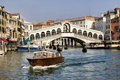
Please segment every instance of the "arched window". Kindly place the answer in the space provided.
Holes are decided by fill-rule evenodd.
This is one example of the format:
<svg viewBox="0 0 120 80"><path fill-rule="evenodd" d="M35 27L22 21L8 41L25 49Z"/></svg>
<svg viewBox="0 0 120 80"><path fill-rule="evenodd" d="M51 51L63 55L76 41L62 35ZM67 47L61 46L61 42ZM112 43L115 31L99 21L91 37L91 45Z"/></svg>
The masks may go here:
<svg viewBox="0 0 120 80"><path fill-rule="evenodd" d="M57 34L61 33L61 29L59 27L57 30Z"/></svg>
<svg viewBox="0 0 120 80"><path fill-rule="evenodd" d="M82 35L82 30L78 30L78 34L81 35Z"/></svg>
<svg viewBox="0 0 120 80"><path fill-rule="evenodd" d="M53 36L54 34L55 36L56 32L53 28L52 33Z"/></svg>
<svg viewBox="0 0 120 80"><path fill-rule="evenodd" d="M102 35L99 35L99 40L102 40L103 39Z"/></svg>
<svg viewBox="0 0 120 80"><path fill-rule="evenodd" d="M45 37L45 32L42 32L41 34L41 38Z"/></svg>
<svg viewBox="0 0 120 80"><path fill-rule="evenodd" d="M36 39L39 39L40 38L40 34L38 32L36 35Z"/></svg>
<svg viewBox="0 0 120 80"><path fill-rule="evenodd" d="M32 34L31 33L30 40L34 40L34 35Z"/></svg>
<svg viewBox="0 0 120 80"><path fill-rule="evenodd" d="M97 35L96 32L93 36L93 38L97 39Z"/></svg>
<svg viewBox="0 0 120 80"><path fill-rule="evenodd" d="M115 26L114 28L116 32L119 32L119 26Z"/></svg>
<svg viewBox="0 0 120 80"><path fill-rule="evenodd" d="M88 37L92 38L92 33L90 31L88 34Z"/></svg>
<svg viewBox="0 0 120 80"><path fill-rule="evenodd" d="M87 36L87 31L84 31L83 34L85 36Z"/></svg>
<svg viewBox="0 0 120 80"><path fill-rule="evenodd" d="M49 36L50 36L50 31L47 31L46 33L46 37Z"/></svg>
<svg viewBox="0 0 120 80"><path fill-rule="evenodd" d="M72 32L76 34L77 32L78 31L74 28Z"/></svg>

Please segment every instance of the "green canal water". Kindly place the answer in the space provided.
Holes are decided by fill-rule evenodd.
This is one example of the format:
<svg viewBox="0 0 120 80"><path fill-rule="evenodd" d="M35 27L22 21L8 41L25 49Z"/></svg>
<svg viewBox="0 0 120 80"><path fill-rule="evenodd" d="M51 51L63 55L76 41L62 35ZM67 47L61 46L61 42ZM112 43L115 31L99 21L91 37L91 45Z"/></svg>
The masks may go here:
<svg viewBox="0 0 120 80"><path fill-rule="evenodd" d="M27 60L26 59L27 57L31 57L33 56L33 52L12 52L6 53L8 54L4 56L0 56L0 80L120 80L120 50L111 49L105 49L107 50L101 49L98 50L94 49L88 49L88 52L83 54L82 49L78 48L70 48L70 49L62 51L63 56L65 57L65 61L64 64L57 66L49 68L42 68L32 69L29 64Z"/></svg>

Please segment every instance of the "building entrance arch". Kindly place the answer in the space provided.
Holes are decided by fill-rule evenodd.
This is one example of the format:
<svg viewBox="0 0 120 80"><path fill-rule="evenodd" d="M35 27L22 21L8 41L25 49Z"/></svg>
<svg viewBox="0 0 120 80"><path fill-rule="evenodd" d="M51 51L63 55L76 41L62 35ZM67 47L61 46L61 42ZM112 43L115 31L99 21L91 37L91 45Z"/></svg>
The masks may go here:
<svg viewBox="0 0 120 80"><path fill-rule="evenodd" d="M63 32L70 32L70 28L71 28L69 23L65 23L63 26Z"/></svg>

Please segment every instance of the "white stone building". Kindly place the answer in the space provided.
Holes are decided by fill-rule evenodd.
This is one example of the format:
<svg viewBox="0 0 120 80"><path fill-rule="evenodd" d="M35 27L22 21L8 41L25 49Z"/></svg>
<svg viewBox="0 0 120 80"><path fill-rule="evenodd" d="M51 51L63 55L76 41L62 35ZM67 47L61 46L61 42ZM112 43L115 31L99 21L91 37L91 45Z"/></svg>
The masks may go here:
<svg viewBox="0 0 120 80"><path fill-rule="evenodd" d="M105 33L106 20L106 18L107 17L103 16L103 14L101 14L101 17L97 19L96 20L95 25L95 29L104 33Z"/></svg>
<svg viewBox="0 0 120 80"><path fill-rule="evenodd" d="M100 17L87 16L83 17L82 17L70 19L66 20L69 21L74 25L75 25L89 29L94 29L95 27L95 20L99 18Z"/></svg>
<svg viewBox="0 0 120 80"><path fill-rule="evenodd" d="M29 22L24 22L25 30L25 39L27 39L30 33L30 31L33 31L33 23Z"/></svg>

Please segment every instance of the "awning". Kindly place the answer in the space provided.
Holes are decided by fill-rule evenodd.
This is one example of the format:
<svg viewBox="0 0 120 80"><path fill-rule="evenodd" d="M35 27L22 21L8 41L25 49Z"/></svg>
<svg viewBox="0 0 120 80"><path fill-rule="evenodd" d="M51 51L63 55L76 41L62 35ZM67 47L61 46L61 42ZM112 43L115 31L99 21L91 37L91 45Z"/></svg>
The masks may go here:
<svg viewBox="0 0 120 80"><path fill-rule="evenodd" d="M9 42L5 39L3 39L4 42Z"/></svg>
<svg viewBox="0 0 120 80"><path fill-rule="evenodd" d="M1 42L4 40L0 39L0 43Z"/></svg>
<svg viewBox="0 0 120 80"><path fill-rule="evenodd" d="M5 39L0 39L0 42L4 41L5 42L9 42Z"/></svg>

